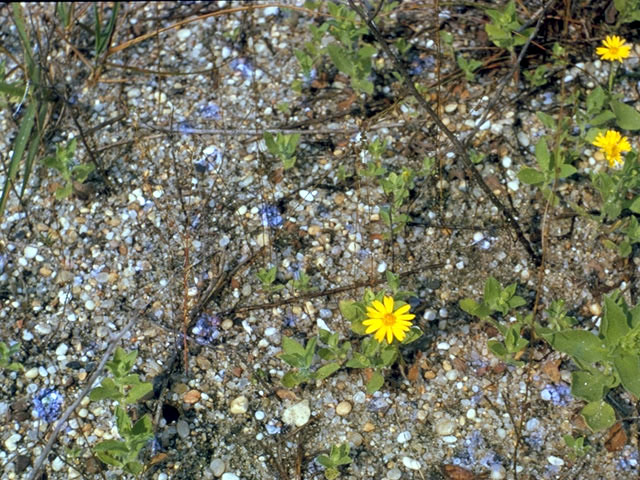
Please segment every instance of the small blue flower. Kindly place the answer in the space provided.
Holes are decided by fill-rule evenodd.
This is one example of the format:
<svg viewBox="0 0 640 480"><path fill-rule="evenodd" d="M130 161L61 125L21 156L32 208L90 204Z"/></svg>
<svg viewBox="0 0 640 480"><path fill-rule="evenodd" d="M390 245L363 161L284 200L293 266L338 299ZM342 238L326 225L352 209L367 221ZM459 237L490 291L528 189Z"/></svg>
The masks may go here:
<svg viewBox="0 0 640 480"><path fill-rule="evenodd" d="M192 124L187 121L183 121L178 124L178 132L179 132L183 134L187 134L192 133L195 129L195 128Z"/></svg>
<svg viewBox="0 0 640 480"><path fill-rule="evenodd" d="M229 64L231 68L235 71L240 72L244 79L252 77L253 72L253 68L250 62L245 58L235 58Z"/></svg>
<svg viewBox="0 0 640 480"><path fill-rule="evenodd" d="M633 470L637 472L639 465L639 454L637 449L627 444L622 451L617 461L617 468L624 471L628 471Z"/></svg>
<svg viewBox="0 0 640 480"><path fill-rule="evenodd" d="M261 216L263 227L270 227L274 228L279 227L283 224L283 219L280 212L279 208L275 205L265 204L260 208L259 212Z"/></svg>
<svg viewBox="0 0 640 480"><path fill-rule="evenodd" d="M212 102L203 105L198 109L198 113L203 119L208 120L220 120L220 109L218 105Z"/></svg>
<svg viewBox="0 0 640 480"><path fill-rule="evenodd" d="M557 406L565 406L569 404L573 398L570 391L570 387L564 384L560 384L556 385L550 384L544 387L540 394L541 398L547 401L551 401Z"/></svg>
<svg viewBox="0 0 640 480"><path fill-rule="evenodd" d="M64 399L62 395L55 388L46 388L39 391L36 395L33 401L34 409L37 417L42 419L48 423L54 422L60 415L62 406Z"/></svg>
<svg viewBox="0 0 640 480"><path fill-rule="evenodd" d="M195 337L196 342L202 345L209 344L219 338L221 334L219 327L221 322L218 316L202 313L198 318L192 332Z"/></svg>

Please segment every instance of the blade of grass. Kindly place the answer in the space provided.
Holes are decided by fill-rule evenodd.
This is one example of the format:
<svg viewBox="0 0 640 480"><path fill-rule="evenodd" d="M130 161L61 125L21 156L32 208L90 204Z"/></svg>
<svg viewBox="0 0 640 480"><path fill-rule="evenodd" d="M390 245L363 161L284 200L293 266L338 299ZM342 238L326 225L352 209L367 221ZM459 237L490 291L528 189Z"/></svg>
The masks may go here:
<svg viewBox="0 0 640 480"><path fill-rule="evenodd" d="M0 219L4 214L5 208L9 193L14 182L17 171L19 165L27 145L32 130L35 122L35 117L36 105L32 101L27 108L25 115L20 124L19 130L13 145L13 153L10 161L6 179L0 199Z"/></svg>
<svg viewBox="0 0 640 480"><path fill-rule="evenodd" d="M17 83L15 84L11 84L1 81L0 82L0 92L8 95L12 97L22 98L25 92L25 85Z"/></svg>
<svg viewBox="0 0 640 480"><path fill-rule="evenodd" d="M24 168L22 187L20 193L20 198L22 198L24 194L32 169L33 162L40 148L40 142L42 133L44 129L44 124L47 113L47 104L42 104L39 109L36 127L36 131L30 142Z"/></svg>

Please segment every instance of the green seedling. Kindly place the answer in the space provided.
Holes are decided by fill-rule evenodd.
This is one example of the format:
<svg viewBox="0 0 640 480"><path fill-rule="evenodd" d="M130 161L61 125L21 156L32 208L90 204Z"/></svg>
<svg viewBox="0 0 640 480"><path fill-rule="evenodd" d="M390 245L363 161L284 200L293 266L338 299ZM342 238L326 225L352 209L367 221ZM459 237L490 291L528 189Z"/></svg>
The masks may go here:
<svg viewBox="0 0 640 480"><path fill-rule="evenodd" d="M56 152L55 156L50 156L43 159L43 163L48 167L57 170L64 180L64 185L56 189L55 195L57 199L68 198L73 192L73 181L81 183L85 181L94 169L94 164L85 164L73 165L73 158L75 153L77 142L75 137L65 146L56 146Z"/></svg>
<svg viewBox="0 0 640 480"><path fill-rule="evenodd" d="M587 454L591 447L590 445L585 445L585 437L574 437L568 434L563 436L564 441L566 445L570 450L569 456L574 460L578 458L582 457Z"/></svg>
<svg viewBox="0 0 640 480"><path fill-rule="evenodd" d="M349 464L353 461L349 455L350 446L346 443L341 445L332 445L329 456L323 454L318 456L316 459L319 464L325 467L325 471L324 475L327 480L333 480L339 477L340 473L338 467Z"/></svg>
<svg viewBox="0 0 640 480"><path fill-rule="evenodd" d="M106 400L116 401L115 411L116 423L121 440L104 440L93 447L98 458L106 464L121 468L127 472L136 475L142 472L144 467L138 460L140 451L153 436L153 429L150 416L146 414L133 423L125 408L129 405L136 403L153 390L151 383L141 381L138 375L130 373L135 363L138 352L134 351L127 353L121 348L117 348L111 361L107 362L106 366L113 377L104 378L100 386L95 388L90 392L89 398L93 401Z"/></svg>
<svg viewBox="0 0 640 480"><path fill-rule="evenodd" d="M108 50L115 29L119 6L119 2L114 2L109 19L103 29L100 11L102 7L99 7L97 3L94 6L94 34L95 42L94 47L95 61L97 63L100 56Z"/></svg>
<svg viewBox="0 0 640 480"><path fill-rule="evenodd" d="M256 274L259 280L261 281L262 287L266 292L273 293L281 290L286 286L281 284L274 284L276 279L277 271L277 266L274 266L268 269L262 268Z"/></svg>
<svg viewBox="0 0 640 480"><path fill-rule="evenodd" d="M265 132L263 136L268 150L271 154L277 157L282 161L284 169L290 169L295 165L296 159L295 155L298 144L300 138L300 134L283 134L278 132L276 136L269 132Z"/></svg>
<svg viewBox="0 0 640 480"><path fill-rule="evenodd" d="M313 362L316 351L316 346L318 341L317 337L312 338L307 342L306 346L289 337L284 336L282 340L282 352L279 356L281 360L294 368L285 374L282 379L282 382L285 387L290 388L309 381L316 380L323 380L335 372L340 368L341 364L337 362L330 362L315 370L312 369Z"/></svg>
<svg viewBox="0 0 640 480"><path fill-rule="evenodd" d="M491 22L485 25L485 29L490 39L496 46L506 49L512 53L515 47L523 45L534 30L531 28L520 31L523 25L517 14L515 2L512 0L502 10L494 9L486 9L485 13L491 18Z"/></svg>
<svg viewBox="0 0 640 480"><path fill-rule="evenodd" d="M12 362L11 357L20 351L21 343L15 343L9 346L7 346L4 342L0 342L0 368L9 370L14 371L20 371L25 369L22 364L18 362Z"/></svg>
<svg viewBox="0 0 640 480"><path fill-rule="evenodd" d="M518 360L529 344L528 340L522 337L522 332L526 326L530 325L531 315L523 316L517 313L514 321L509 322L505 320L499 321L491 317L498 312L503 318L512 311L526 304L523 298L515 294L517 286L515 283L503 288L495 278L491 277L485 283L483 302L479 303L472 299L467 298L460 300L460 309L489 323L496 328L503 337L503 341L495 340L488 340L488 346L491 352L506 363L519 366L525 362Z"/></svg>
<svg viewBox="0 0 640 480"><path fill-rule="evenodd" d="M474 73L478 68L482 66L482 62L474 59L467 60L463 55L458 55L456 59L457 63L459 67L463 72L467 81L474 81L475 77Z"/></svg>

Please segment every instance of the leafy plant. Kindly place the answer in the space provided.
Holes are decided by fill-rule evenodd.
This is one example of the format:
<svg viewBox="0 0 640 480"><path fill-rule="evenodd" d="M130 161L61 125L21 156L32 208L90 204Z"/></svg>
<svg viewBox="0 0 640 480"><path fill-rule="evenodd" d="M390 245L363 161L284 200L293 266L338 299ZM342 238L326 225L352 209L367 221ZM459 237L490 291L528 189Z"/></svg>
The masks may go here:
<svg viewBox="0 0 640 480"><path fill-rule="evenodd" d="M532 28L520 32L522 24L517 15L515 2L512 0L507 3L503 10L493 9L486 9L485 13L491 18L491 22L486 24L485 29L491 41L497 46L513 52L515 46L523 45L533 30Z"/></svg>
<svg viewBox="0 0 640 480"><path fill-rule="evenodd" d="M605 298L604 305L604 313L598 334L579 329L568 329L560 331L554 331L540 327L536 329L538 334L547 341L554 349L568 354L579 368L572 373L571 391L573 395L588 402L581 412L588 426L596 431L610 427L615 421L615 413L610 404L605 401L607 392L621 384L625 389L636 397L640 396L640 305L630 309L617 292Z"/></svg>
<svg viewBox="0 0 640 480"><path fill-rule="evenodd" d="M281 284L274 284L276 279L277 271L277 266L274 266L268 269L262 268L256 274L258 278L262 284L262 288L269 293L273 293L283 289L285 286Z"/></svg>
<svg viewBox="0 0 640 480"><path fill-rule="evenodd" d="M5 369L5 368L12 371L16 371L25 370L22 364L18 362L11 362L11 357L20 351L21 343L15 343L9 346L7 346L4 342L0 342L0 368Z"/></svg>
<svg viewBox="0 0 640 480"><path fill-rule="evenodd" d="M137 375L130 373L135 363L137 351L127 353L121 348L117 348L111 361L107 362L106 367L114 377L103 379L100 386L93 389L88 397L93 401L106 399L118 402L115 408L116 424L122 440L104 440L93 447L96 454L104 463L121 468L127 472L136 475L142 472L143 466L138 460L139 452L153 436L153 430L150 415L146 414L134 423L125 410L126 406L137 402L152 390L151 383L141 381Z"/></svg>
<svg viewBox="0 0 640 480"><path fill-rule="evenodd" d="M325 478L328 480L335 480L340 474L338 467L342 465L349 465L352 461L349 452L350 448L348 443L345 443L339 446L337 445L332 445L329 456L323 454L318 456L316 459L319 464L325 467Z"/></svg>
<svg viewBox="0 0 640 480"><path fill-rule="evenodd" d="M295 155L298 143L300 138L300 134L283 134L278 132L276 136L269 132L264 132L264 138L268 151L273 155L279 158L283 163L284 169L290 169L295 165L296 159Z"/></svg>
<svg viewBox="0 0 640 480"><path fill-rule="evenodd" d="M475 78L474 72L481 66L482 66L482 62L474 59L467 60L463 55L459 55L455 58L459 67L463 72L467 81L473 81Z"/></svg>
<svg viewBox="0 0 640 480"><path fill-rule="evenodd" d="M290 388L312 380L321 380L328 377L340 368L341 364L337 362L331 362L322 366L316 370L312 370L312 366L316 350L318 338L314 337L309 340L306 345L302 344L291 338L284 336L282 340L282 353L278 355L282 361L295 368L287 372L283 377L282 382L285 387ZM331 355L332 351L331 348L337 348L337 336L335 342L327 351L324 355L327 359L334 359L337 357ZM348 351L350 346L343 348ZM342 351L343 347L338 350Z"/></svg>
<svg viewBox="0 0 640 480"><path fill-rule="evenodd" d="M503 341L495 340L488 340L488 346L490 351L504 362L515 365L520 365L524 363L518 360L530 342L521 336L523 329L531 323L531 316L516 315L515 320L508 323L496 320L490 316L498 312L503 317L513 310L526 304L523 298L515 294L517 285L515 283L502 288L500 284L494 277L490 277L485 284L483 301L479 303L472 299L468 298L460 300L460 308L464 311L481 319L493 325L503 337Z"/></svg>
<svg viewBox="0 0 640 480"><path fill-rule="evenodd" d="M570 456L574 459L582 457L587 454L591 447L590 445L585 445L585 437L574 437L568 434L563 436L566 446L571 449Z"/></svg>
<svg viewBox="0 0 640 480"><path fill-rule="evenodd" d="M114 2L109 19L103 29L100 12L101 8L98 4L94 4L94 37L95 41L94 46L94 51L96 63L101 55L106 52L109 47L115 28L119 7L119 2Z"/></svg>
<svg viewBox="0 0 640 480"><path fill-rule="evenodd" d="M74 164L73 158L75 153L77 142L76 138L72 138L67 145L62 147L58 145L56 147L56 152L55 156L50 156L43 159L44 166L57 170L61 175L64 181L64 185L57 188L55 194L56 198L60 199L69 197L73 192L73 181L83 183L95 168L93 164Z"/></svg>

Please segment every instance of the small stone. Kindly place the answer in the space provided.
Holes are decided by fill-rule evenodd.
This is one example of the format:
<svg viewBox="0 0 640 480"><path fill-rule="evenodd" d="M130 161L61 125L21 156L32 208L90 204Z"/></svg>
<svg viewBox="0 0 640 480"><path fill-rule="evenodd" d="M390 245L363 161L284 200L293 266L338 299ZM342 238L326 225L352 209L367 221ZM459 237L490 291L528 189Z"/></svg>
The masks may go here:
<svg viewBox="0 0 640 480"><path fill-rule="evenodd" d="M408 442L412 437L411 433L408 431L402 431L397 437L397 442L402 444Z"/></svg>
<svg viewBox="0 0 640 480"><path fill-rule="evenodd" d="M493 480L500 480L504 479L506 475L506 471L504 467L500 464L492 466L491 470L490 479Z"/></svg>
<svg viewBox="0 0 640 480"><path fill-rule="evenodd" d="M177 431L179 436L184 439L185 438L189 436L190 431L189 424L185 421L181 419L181 420L178 421L177 426Z"/></svg>
<svg viewBox="0 0 640 480"><path fill-rule="evenodd" d="M346 401L341 401L336 407L336 414L340 416L344 416L348 415L351 411L352 410L352 406L350 402Z"/></svg>
<svg viewBox="0 0 640 480"><path fill-rule="evenodd" d="M363 427L362 429L365 433L373 431L375 429L375 425L374 424L370 422L366 422Z"/></svg>
<svg viewBox="0 0 640 480"><path fill-rule="evenodd" d="M183 396L183 401L188 404L193 404L199 401L201 396L201 394L198 390L192 389L194 390L190 390Z"/></svg>
<svg viewBox="0 0 640 480"><path fill-rule="evenodd" d="M564 461L560 458L552 455L547 458L547 459L550 464L555 466L559 466L559 467L564 465Z"/></svg>
<svg viewBox="0 0 640 480"><path fill-rule="evenodd" d="M225 462L222 460L218 458L214 458L211 462L209 468L215 477L219 477L223 474L226 467L225 466Z"/></svg>
<svg viewBox="0 0 640 480"><path fill-rule="evenodd" d="M191 34L191 30L187 29L181 29L177 31L177 36L180 41L183 41L187 39Z"/></svg>
<svg viewBox="0 0 640 480"><path fill-rule="evenodd" d="M521 131L517 133L517 138L520 144L525 148L529 146L530 142L530 140L526 133L522 131Z"/></svg>
<svg viewBox="0 0 640 480"><path fill-rule="evenodd" d="M450 344L446 342L442 342L437 344L437 349L442 350L449 350L450 348Z"/></svg>
<svg viewBox="0 0 640 480"><path fill-rule="evenodd" d="M322 229L322 227L318 225L313 225L309 227L308 230L309 235L314 236L316 236L321 233Z"/></svg>
<svg viewBox="0 0 640 480"><path fill-rule="evenodd" d="M31 246L26 246L28 247L25 247L23 252L26 259L30 259L34 258L37 254L39 250L35 247Z"/></svg>
<svg viewBox="0 0 640 480"><path fill-rule="evenodd" d="M85 303L85 308L90 311L92 311L94 310L96 305L94 304L96 303L91 300L87 300Z"/></svg>
<svg viewBox="0 0 640 480"><path fill-rule="evenodd" d="M68 347L65 343L61 343L56 349L55 352L56 356L62 356L66 355L67 351L68 351Z"/></svg>
<svg viewBox="0 0 640 480"><path fill-rule="evenodd" d="M16 458L16 473L21 473L28 468L28 467L31 463L31 457L26 455L18 455Z"/></svg>
<svg viewBox="0 0 640 480"><path fill-rule="evenodd" d="M456 111L458 107L459 106L455 103L449 103L451 104L447 104L444 108L444 111L447 113L452 113Z"/></svg>
<svg viewBox="0 0 640 480"><path fill-rule="evenodd" d="M38 375L38 368L36 367L34 367L25 372L25 377L28 379L33 379L37 377Z"/></svg>
<svg viewBox="0 0 640 480"><path fill-rule="evenodd" d="M263 411L259 410L255 412L254 417L257 419L255 420L261 421L265 418L265 414Z"/></svg>
<svg viewBox="0 0 640 480"><path fill-rule="evenodd" d="M236 474L229 472L227 472L222 475L222 480L240 480L240 476L239 478Z"/></svg>
<svg viewBox="0 0 640 480"><path fill-rule="evenodd" d="M405 467L411 470L419 470L422 468L420 462L410 457L406 456L402 457L402 462Z"/></svg>
<svg viewBox="0 0 640 480"><path fill-rule="evenodd" d="M39 269L39 273L42 277L46 278L50 277L53 272L52 271L49 267L45 266L43 266Z"/></svg>
<svg viewBox="0 0 640 480"><path fill-rule="evenodd" d="M311 412L309 405L309 401L305 399L289 407L283 412L282 419L283 422L288 425L295 425L296 427L300 427L306 424L309 420Z"/></svg>
<svg viewBox="0 0 640 480"><path fill-rule="evenodd" d="M36 332L42 335L46 335L50 334L52 330L50 326L47 324L38 323L35 327Z"/></svg>
<svg viewBox="0 0 640 480"><path fill-rule="evenodd" d="M476 418L476 411L474 408L470 408L466 413L466 415L467 419L472 420Z"/></svg>
<svg viewBox="0 0 640 480"><path fill-rule="evenodd" d="M246 413L248 409L249 402L246 396L242 395L235 398L231 401L230 408L230 413L237 415Z"/></svg>
<svg viewBox="0 0 640 480"><path fill-rule="evenodd" d="M57 457L52 461L51 466L52 470L56 472L61 471L65 464L60 457Z"/></svg>
<svg viewBox="0 0 640 480"><path fill-rule="evenodd" d="M17 448L17 444L22 438L21 434L16 433L14 433L8 437L4 442L4 444L8 451L11 452L15 451Z"/></svg>
<svg viewBox="0 0 640 480"><path fill-rule="evenodd" d="M441 439L446 443L450 443L448 444L456 443L458 439L455 436L451 435L447 435L449 436L445 436Z"/></svg>
<svg viewBox="0 0 640 480"><path fill-rule="evenodd" d="M589 312L594 316L600 316L602 312L600 305L597 303L593 303L589 305Z"/></svg>
<svg viewBox="0 0 640 480"><path fill-rule="evenodd" d="M454 431L456 426L454 421L447 417L445 417L440 419L436 422L434 427L437 434L442 436L451 435Z"/></svg>
<svg viewBox="0 0 640 480"><path fill-rule="evenodd" d="M386 476L387 480L398 480L400 479L402 474L401 470L396 467L392 467L387 473Z"/></svg>

